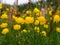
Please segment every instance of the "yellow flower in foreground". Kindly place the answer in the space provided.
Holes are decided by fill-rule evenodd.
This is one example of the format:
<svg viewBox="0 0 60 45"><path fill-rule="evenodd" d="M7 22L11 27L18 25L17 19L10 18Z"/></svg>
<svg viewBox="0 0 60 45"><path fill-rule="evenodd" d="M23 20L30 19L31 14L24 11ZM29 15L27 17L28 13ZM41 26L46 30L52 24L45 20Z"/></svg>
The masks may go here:
<svg viewBox="0 0 60 45"><path fill-rule="evenodd" d="M41 25L45 24L46 22L46 18L45 20L44 16L40 16L39 18L38 16L38 19Z"/></svg>
<svg viewBox="0 0 60 45"><path fill-rule="evenodd" d="M2 28L6 28L8 24L6 23L2 23L0 26Z"/></svg>
<svg viewBox="0 0 60 45"><path fill-rule="evenodd" d="M2 4L0 2L0 9L2 9Z"/></svg>
<svg viewBox="0 0 60 45"><path fill-rule="evenodd" d="M44 28L48 28L48 25L46 24L45 23Z"/></svg>
<svg viewBox="0 0 60 45"><path fill-rule="evenodd" d="M55 31L60 33L60 28L58 26L56 29L57 30Z"/></svg>
<svg viewBox="0 0 60 45"><path fill-rule="evenodd" d="M18 18L16 18L16 22L22 24L24 24L24 19L20 17Z"/></svg>
<svg viewBox="0 0 60 45"><path fill-rule="evenodd" d="M30 24L34 22L34 18L32 17L26 17L25 19L25 23L28 24Z"/></svg>
<svg viewBox="0 0 60 45"><path fill-rule="evenodd" d="M34 24L37 25L39 25L39 20L35 20Z"/></svg>
<svg viewBox="0 0 60 45"><path fill-rule="evenodd" d="M2 14L1 18L3 19L7 19L8 17L8 15L6 14Z"/></svg>
<svg viewBox="0 0 60 45"><path fill-rule="evenodd" d="M54 19L54 22L58 23L60 20L60 19L59 15L55 15L53 21Z"/></svg>
<svg viewBox="0 0 60 45"><path fill-rule="evenodd" d="M21 26L17 24L13 26L13 29L16 30L20 30Z"/></svg>
<svg viewBox="0 0 60 45"><path fill-rule="evenodd" d="M46 33L47 32L43 31L41 32L42 36L45 36L46 38Z"/></svg>
<svg viewBox="0 0 60 45"><path fill-rule="evenodd" d="M10 29L7 28L3 29L1 33L4 34L6 34L10 31L8 30Z"/></svg>

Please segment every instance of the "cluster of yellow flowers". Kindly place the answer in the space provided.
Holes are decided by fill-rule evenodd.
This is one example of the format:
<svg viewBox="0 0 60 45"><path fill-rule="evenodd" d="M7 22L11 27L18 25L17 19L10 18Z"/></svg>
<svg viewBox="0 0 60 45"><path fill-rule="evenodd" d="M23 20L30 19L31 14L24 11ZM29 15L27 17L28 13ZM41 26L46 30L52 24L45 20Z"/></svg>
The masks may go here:
<svg viewBox="0 0 60 45"><path fill-rule="evenodd" d="M34 10L33 11L29 10L26 11L25 15L23 15L19 17L15 16L16 13L16 11L14 15L12 15L12 19L14 24L13 25L13 30L17 31L21 30L21 31L22 32L27 33L25 32L30 32L32 30L27 29L29 30L23 29L22 30L21 29L22 25L27 24L27 25L32 24L34 25L34 28L33 28L35 32L37 32L43 35L44 36L46 36L46 31L45 30L43 31L42 32L39 26L41 26L39 25L44 26L42 27L48 29L50 27L48 26L50 25L46 24L47 20L43 15L42 17L42 13L38 8L34 8ZM8 27L8 23L1 23L0 27L3 28L3 29L1 33L3 34L7 34L9 31ZM56 15L53 17L53 21L57 23L60 22L60 16L59 15ZM1 19L8 19L9 17L7 16L10 16L6 14L8 13L4 13L1 15ZM51 15L52 16L52 11L53 10L48 9L49 11L50 17ZM60 28L56 28L56 31L59 32L60 32ZM0 10L2 8L2 4L0 4ZM7 8L6 10L8 11L10 9ZM52 21L52 17L51 17L51 19ZM40 5L40 4L39 3L39 5ZM32 17L32 15L33 15L33 16ZM36 16L36 17L35 18L35 16ZM15 22L16 22L16 23L15 24ZM28 28L28 27L27 26L27 28Z"/></svg>
<svg viewBox="0 0 60 45"><path fill-rule="evenodd" d="M1 33L3 34L7 34L9 31L8 27L7 29L8 25L7 23L2 23L0 26L3 30L2 31Z"/></svg>

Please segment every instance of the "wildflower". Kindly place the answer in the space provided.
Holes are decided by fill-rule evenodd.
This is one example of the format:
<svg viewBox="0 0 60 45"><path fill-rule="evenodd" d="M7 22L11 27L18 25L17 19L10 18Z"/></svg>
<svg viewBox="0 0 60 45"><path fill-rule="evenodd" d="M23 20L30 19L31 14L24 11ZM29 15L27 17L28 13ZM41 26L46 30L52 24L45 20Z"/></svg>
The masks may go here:
<svg viewBox="0 0 60 45"><path fill-rule="evenodd" d="M41 25L45 24L46 23L46 19L42 16L38 17L38 19Z"/></svg>
<svg viewBox="0 0 60 45"><path fill-rule="evenodd" d="M52 14L52 10L50 10L49 13L50 17Z"/></svg>
<svg viewBox="0 0 60 45"><path fill-rule="evenodd" d="M10 29L7 28L3 29L1 33L5 35L6 34L10 31L8 30Z"/></svg>
<svg viewBox="0 0 60 45"><path fill-rule="evenodd" d="M9 16L5 13L3 14L2 14L1 18L3 19L7 19L8 17Z"/></svg>
<svg viewBox="0 0 60 45"><path fill-rule="evenodd" d="M25 19L25 23L28 24L30 24L34 22L34 18L32 17L26 17Z"/></svg>
<svg viewBox="0 0 60 45"><path fill-rule="evenodd" d="M37 26L36 32L40 32L40 28L38 27Z"/></svg>
<svg viewBox="0 0 60 45"><path fill-rule="evenodd" d="M24 24L24 19L20 17L18 18L16 18L16 22L22 24Z"/></svg>
<svg viewBox="0 0 60 45"><path fill-rule="evenodd" d="M35 24L34 22L35 25L39 25L39 20L35 20Z"/></svg>
<svg viewBox="0 0 60 45"><path fill-rule="evenodd" d="M20 30L21 28L21 26L17 24L13 26L13 29L16 30Z"/></svg>
<svg viewBox="0 0 60 45"><path fill-rule="evenodd" d="M16 21L17 17L13 15L12 17L14 21L15 19Z"/></svg>
<svg viewBox="0 0 60 45"><path fill-rule="evenodd" d="M2 28L6 28L8 24L6 23L2 23L0 26Z"/></svg>
<svg viewBox="0 0 60 45"><path fill-rule="evenodd" d="M34 12L37 13L41 11L37 8L34 8Z"/></svg>
<svg viewBox="0 0 60 45"><path fill-rule="evenodd" d="M60 28L58 26L56 29L57 30L55 31L60 33Z"/></svg>
<svg viewBox="0 0 60 45"><path fill-rule="evenodd" d="M34 29L36 32L40 32L40 28L38 27L34 27Z"/></svg>
<svg viewBox="0 0 60 45"><path fill-rule="evenodd" d="M24 29L20 32L24 33L22 32L26 33L27 31L28 30Z"/></svg>
<svg viewBox="0 0 60 45"><path fill-rule="evenodd" d="M46 33L47 32L43 31L41 32L42 36L46 37Z"/></svg>
<svg viewBox="0 0 60 45"><path fill-rule="evenodd" d="M44 28L48 28L48 25L46 24L45 23Z"/></svg>
<svg viewBox="0 0 60 45"><path fill-rule="evenodd" d="M59 15L55 15L53 19L54 21L54 22L58 23L60 20L60 19Z"/></svg>
<svg viewBox="0 0 60 45"><path fill-rule="evenodd" d="M31 14L32 12L28 10L27 9L26 14Z"/></svg>

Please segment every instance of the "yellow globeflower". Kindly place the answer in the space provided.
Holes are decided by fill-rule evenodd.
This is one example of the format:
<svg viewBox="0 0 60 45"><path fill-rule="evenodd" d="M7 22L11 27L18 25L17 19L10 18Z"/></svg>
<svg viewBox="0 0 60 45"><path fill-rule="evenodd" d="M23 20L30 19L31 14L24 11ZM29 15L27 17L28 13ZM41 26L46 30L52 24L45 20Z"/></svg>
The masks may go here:
<svg viewBox="0 0 60 45"><path fill-rule="evenodd" d="M52 10L50 10L49 13L50 17L52 14Z"/></svg>
<svg viewBox="0 0 60 45"><path fill-rule="evenodd" d="M39 20L35 20L34 24L37 25L39 25Z"/></svg>
<svg viewBox="0 0 60 45"><path fill-rule="evenodd" d="M37 8L34 8L34 12L37 13L41 11Z"/></svg>
<svg viewBox="0 0 60 45"><path fill-rule="evenodd" d="M7 19L8 17L9 16L5 13L6 14L2 14L1 18L3 19Z"/></svg>
<svg viewBox="0 0 60 45"><path fill-rule="evenodd" d="M2 9L2 4L0 2L0 9Z"/></svg>
<svg viewBox="0 0 60 45"><path fill-rule="evenodd" d="M3 29L1 33L4 34L6 34L10 31L8 30L10 29L7 28Z"/></svg>
<svg viewBox="0 0 60 45"><path fill-rule="evenodd" d="M44 35L46 38L46 31L42 31L41 33L43 37Z"/></svg>
<svg viewBox="0 0 60 45"><path fill-rule="evenodd" d="M36 30L38 32L40 32L40 28L38 26Z"/></svg>
<svg viewBox="0 0 60 45"><path fill-rule="evenodd" d="M45 24L46 22L46 18L45 20L44 16L40 16L39 18L38 16L38 19L41 25Z"/></svg>
<svg viewBox="0 0 60 45"><path fill-rule="evenodd" d="M9 8L6 8L6 11L9 11Z"/></svg>
<svg viewBox="0 0 60 45"><path fill-rule="evenodd" d="M34 22L34 18L32 17L26 17L25 19L25 23L28 24L30 24Z"/></svg>
<svg viewBox="0 0 60 45"><path fill-rule="evenodd" d="M17 17L13 15L12 17L14 21L15 19L16 21Z"/></svg>
<svg viewBox="0 0 60 45"><path fill-rule="evenodd" d="M54 22L58 23L60 20L60 19L59 15L55 15L53 19L54 21Z"/></svg>
<svg viewBox="0 0 60 45"><path fill-rule="evenodd" d="M24 33L22 32L26 33L27 31L28 30L24 29L20 32Z"/></svg>
<svg viewBox="0 0 60 45"><path fill-rule="evenodd" d="M8 24L6 23L2 23L0 26L2 28L6 28Z"/></svg>
<svg viewBox="0 0 60 45"><path fill-rule="evenodd" d="M46 24L45 23L44 28L48 28L48 25Z"/></svg>
<svg viewBox="0 0 60 45"><path fill-rule="evenodd" d="M56 29L57 30L55 31L60 33L60 28L58 26Z"/></svg>
<svg viewBox="0 0 60 45"><path fill-rule="evenodd" d="M22 24L24 24L24 19L20 17L18 18L16 18L16 22Z"/></svg>
<svg viewBox="0 0 60 45"><path fill-rule="evenodd" d="M38 27L34 27L34 30L38 29L36 28Z"/></svg>
<svg viewBox="0 0 60 45"><path fill-rule="evenodd" d="M40 32L40 28L38 27L34 27L34 29L36 32Z"/></svg>
<svg viewBox="0 0 60 45"><path fill-rule="evenodd" d="M29 9L28 11L27 9L26 14L31 14L32 13Z"/></svg>
<svg viewBox="0 0 60 45"><path fill-rule="evenodd" d="M36 13L36 16L40 16L40 13Z"/></svg>
<svg viewBox="0 0 60 45"><path fill-rule="evenodd" d="M13 29L16 30L20 30L21 26L17 24L13 26Z"/></svg>

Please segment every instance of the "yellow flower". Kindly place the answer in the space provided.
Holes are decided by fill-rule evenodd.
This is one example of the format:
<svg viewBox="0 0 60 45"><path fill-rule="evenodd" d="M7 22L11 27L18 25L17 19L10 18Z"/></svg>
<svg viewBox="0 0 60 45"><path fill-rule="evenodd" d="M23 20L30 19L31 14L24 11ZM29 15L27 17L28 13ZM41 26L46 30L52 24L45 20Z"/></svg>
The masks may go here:
<svg viewBox="0 0 60 45"><path fill-rule="evenodd" d="M24 24L24 19L20 17L18 18L16 18L16 22L22 24Z"/></svg>
<svg viewBox="0 0 60 45"><path fill-rule="evenodd" d="M36 28L38 27L34 27L34 30L38 29Z"/></svg>
<svg viewBox="0 0 60 45"><path fill-rule="evenodd" d="M16 30L20 30L21 28L21 26L17 24L13 26L13 29Z"/></svg>
<svg viewBox="0 0 60 45"><path fill-rule="evenodd" d="M58 26L56 29L57 30L55 31L60 33L60 28Z"/></svg>
<svg viewBox="0 0 60 45"><path fill-rule="evenodd" d="M25 19L25 23L28 24L30 24L34 22L34 18L32 17L26 17Z"/></svg>
<svg viewBox="0 0 60 45"><path fill-rule="evenodd" d="M59 15L55 15L53 19L54 21L54 22L58 23L60 20L60 19Z"/></svg>
<svg viewBox="0 0 60 45"><path fill-rule="evenodd" d="M28 30L24 29L20 32L24 33L22 32L26 33L27 31Z"/></svg>
<svg viewBox="0 0 60 45"><path fill-rule="evenodd" d="M2 9L2 4L0 2L0 9Z"/></svg>
<svg viewBox="0 0 60 45"><path fill-rule="evenodd" d="M6 28L8 24L6 23L2 23L0 26L2 28Z"/></svg>
<svg viewBox="0 0 60 45"><path fill-rule="evenodd" d="M15 19L16 21L17 17L13 15L12 17L14 21Z"/></svg>
<svg viewBox="0 0 60 45"><path fill-rule="evenodd" d="M9 16L5 13L3 14L2 14L1 18L3 19L7 19L8 17Z"/></svg>
<svg viewBox="0 0 60 45"><path fill-rule="evenodd" d="M40 16L39 18L38 16L38 19L41 25L44 25L46 22L46 18L45 20L44 16Z"/></svg>
<svg viewBox="0 0 60 45"><path fill-rule="evenodd" d="M7 28L3 29L1 33L4 34L6 34L10 31L8 30L10 29Z"/></svg>
<svg viewBox="0 0 60 45"><path fill-rule="evenodd" d="M28 11L27 9L26 14L31 14L32 13L29 9Z"/></svg>
<svg viewBox="0 0 60 45"><path fill-rule="evenodd" d="M37 8L34 8L34 12L37 13L41 11Z"/></svg>
<svg viewBox="0 0 60 45"><path fill-rule="evenodd" d="M6 8L6 11L9 11L9 8Z"/></svg>
<svg viewBox="0 0 60 45"><path fill-rule="evenodd" d="M38 27L34 27L34 29L36 32L40 32L40 28Z"/></svg>
<svg viewBox="0 0 60 45"><path fill-rule="evenodd" d="M36 13L36 16L40 16L40 13Z"/></svg>
<svg viewBox="0 0 60 45"><path fill-rule="evenodd" d="M38 26L36 30L38 32L40 32L40 28Z"/></svg>
<svg viewBox="0 0 60 45"><path fill-rule="evenodd" d="M50 17L52 14L52 10L50 10L49 13Z"/></svg>
<svg viewBox="0 0 60 45"><path fill-rule="evenodd" d="M46 24L45 23L44 28L48 28L48 25Z"/></svg>
<svg viewBox="0 0 60 45"><path fill-rule="evenodd" d="M39 25L39 20L35 20L35 24L34 22L35 25Z"/></svg>
<svg viewBox="0 0 60 45"><path fill-rule="evenodd" d="M46 33L47 32L43 31L41 32L42 36L46 37Z"/></svg>

